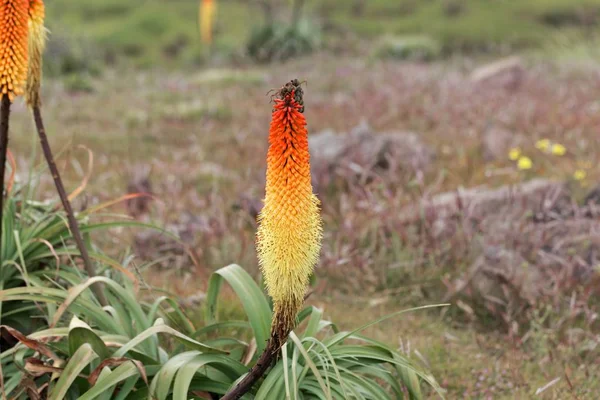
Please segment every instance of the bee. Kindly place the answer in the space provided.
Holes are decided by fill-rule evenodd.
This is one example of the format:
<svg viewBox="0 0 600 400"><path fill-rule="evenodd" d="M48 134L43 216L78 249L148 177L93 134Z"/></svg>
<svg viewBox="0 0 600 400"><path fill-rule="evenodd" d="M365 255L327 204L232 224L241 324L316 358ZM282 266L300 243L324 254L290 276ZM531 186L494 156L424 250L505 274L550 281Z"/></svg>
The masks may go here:
<svg viewBox="0 0 600 400"><path fill-rule="evenodd" d="M297 79L293 79L287 83L279 89L271 89L266 95L271 95L270 99L272 103L274 99L284 99L290 94L294 91L294 99L301 107L298 112L304 112L303 92L302 85L307 83L307 81L300 81Z"/></svg>

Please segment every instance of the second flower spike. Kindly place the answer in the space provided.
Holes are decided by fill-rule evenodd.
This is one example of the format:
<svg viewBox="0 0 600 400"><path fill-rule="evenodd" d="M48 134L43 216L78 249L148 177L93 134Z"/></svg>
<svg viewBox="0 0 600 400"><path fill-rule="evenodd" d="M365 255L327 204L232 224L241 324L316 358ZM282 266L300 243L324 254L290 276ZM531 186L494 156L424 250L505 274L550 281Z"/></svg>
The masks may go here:
<svg viewBox="0 0 600 400"><path fill-rule="evenodd" d="M30 0L1 0L0 5L0 97L8 96L11 102L17 96L22 95L27 75L28 63L29 8L30 6Z"/></svg>
<svg viewBox="0 0 600 400"><path fill-rule="evenodd" d="M45 46L47 32L44 26L45 8L42 0L30 0L29 15L29 36L28 45L29 63L26 86L26 102L30 107L39 106L41 103L40 96L40 92L42 73L42 57Z"/></svg>

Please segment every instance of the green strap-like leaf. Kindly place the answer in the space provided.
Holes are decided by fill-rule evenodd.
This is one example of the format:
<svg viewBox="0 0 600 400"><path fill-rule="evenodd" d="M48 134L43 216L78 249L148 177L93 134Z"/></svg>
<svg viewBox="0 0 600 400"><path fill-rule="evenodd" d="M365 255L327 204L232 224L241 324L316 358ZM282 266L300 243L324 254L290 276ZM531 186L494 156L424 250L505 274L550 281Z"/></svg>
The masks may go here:
<svg viewBox="0 0 600 400"><path fill-rule="evenodd" d="M109 374L107 374L103 377L99 378L95 385L89 390L82 395L78 397L78 400L92 400L96 398L112 388L119 383L127 379L140 373L137 367L131 362L126 362L119 366Z"/></svg>
<svg viewBox="0 0 600 400"><path fill-rule="evenodd" d="M301 337L304 338L314 336L318 331L319 327L319 323L321 320L323 312L320 308L312 307L312 312L311 312L309 321L306 329L303 333Z"/></svg>
<svg viewBox="0 0 600 400"><path fill-rule="evenodd" d="M85 368L95 359L99 357L93 350L92 346L88 344L84 344L79 347L75 353L68 362L61 374L59 379L49 396L49 400L63 400L65 397L71 386L74 381L84 368Z"/></svg>
<svg viewBox="0 0 600 400"><path fill-rule="evenodd" d="M123 400L129 397L127 396L132 392L135 387L135 386L139 379L139 378L140 377L135 375L125 380L125 382L119 390L118 395L112 399L110 400Z"/></svg>
<svg viewBox="0 0 600 400"><path fill-rule="evenodd" d="M166 316L171 320L176 319L170 314L175 314L178 318L178 324L186 329L186 334L191 335L195 330L195 329L191 322L186 316L183 312L181 308L175 300L166 296L162 296L155 300L150 309L148 313L148 317L151 321L157 318L162 304L164 302L168 303L173 311Z"/></svg>
<svg viewBox="0 0 600 400"><path fill-rule="evenodd" d="M293 342L298 350L304 357L307 366L311 369L321 388L327 400L332 400L331 394L331 390L330 386L326 385L325 381L323 381L322 377L315 365L309 354L308 354L299 338L296 336L294 332L291 332L289 337Z"/></svg>
<svg viewBox="0 0 600 400"><path fill-rule="evenodd" d="M415 399L415 400L423 398L421 391L420 383L419 378L417 374L414 369L404 366L397 366L396 368L400 376L402 382L409 392L411 400Z"/></svg>
<svg viewBox="0 0 600 400"><path fill-rule="evenodd" d="M98 400L111 400L112 394L114 390L114 385L106 390L98 396ZM110 376L111 372L110 368L106 367L104 367L98 378L98 380L100 380L105 379L109 374Z"/></svg>
<svg viewBox="0 0 600 400"><path fill-rule="evenodd" d="M257 392L254 400L284 399L285 397L284 366L282 361L280 360L269 372Z"/></svg>
<svg viewBox="0 0 600 400"><path fill-rule="evenodd" d="M165 400L170 392L173 380L178 370L197 355L202 353L195 351L189 351L175 356L168 361L153 378L150 387L150 393L158 400Z"/></svg>
<svg viewBox="0 0 600 400"><path fill-rule="evenodd" d="M109 357L110 353L103 340L85 323L74 316L71 321L69 328L68 341L69 349L69 353L71 356L84 344L89 344L93 349L95 353L99 356L101 361Z"/></svg>
<svg viewBox="0 0 600 400"><path fill-rule="evenodd" d="M217 353L226 354L227 352L205 345L182 334L166 325L159 323L152 327L145 330L119 349L113 354L113 357L123 357L130 350L134 349L137 345L153 335L160 333L168 334L172 336L187 347L191 349L199 350L199 351L207 353Z"/></svg>
<svg viewBox="0 0 600 400"><path fill-rule="evenodd" d="M237 363L231 359L224 359L222 355L208 354L199 354L183 366L178 372L174 383L173 400L187 400L190 384L196 373L199 369L205 366L210 365L220 370L230 376L232 384L236 377L239 377L248 371L243 365Z"/></svg>
<svg viewBox="0 0 600 400"><path fill-rule="evenodd" d="M262 353L266 345L270 333L271 315L271 311L265 295L248 273L238 265L233 264L216 271L210 278L206 301L206 321L214 321L216 317L217 304L218 296L223 280L226 280L233 289L241 301L253 330L257 345L258 353Z"/></svg>
<svg viewBox="0 0 600 400"><path fill-rule="evenodd" d="M224 322L220 322L211 324L204 327L198 330L191 335L192 338L196 338L203 335L222 329L247 329L252 328L247 321L226 321Z"/></svg>

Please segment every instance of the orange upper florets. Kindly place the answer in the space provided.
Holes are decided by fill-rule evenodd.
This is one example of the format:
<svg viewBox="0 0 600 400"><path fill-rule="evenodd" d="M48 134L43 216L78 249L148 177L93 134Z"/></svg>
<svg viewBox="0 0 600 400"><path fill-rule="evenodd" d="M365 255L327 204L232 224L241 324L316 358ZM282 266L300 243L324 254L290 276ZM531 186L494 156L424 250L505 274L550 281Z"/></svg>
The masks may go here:
<svg viewBox="0 0 600 400"><path fill-rule="evenodd" d="M29 12L30 0L0 0L0 98L7 94L12 101L16 95L17 96L23 93L23 88L27 77L28 63L28 34Z"/></svg>
<svg viewBox="0 0 600 400"><path fill-rule="evenodd" d="M45 9L43 0L29 0L29 11L30 17L34 23L43 24L44 20L45 13Z"/></svg>

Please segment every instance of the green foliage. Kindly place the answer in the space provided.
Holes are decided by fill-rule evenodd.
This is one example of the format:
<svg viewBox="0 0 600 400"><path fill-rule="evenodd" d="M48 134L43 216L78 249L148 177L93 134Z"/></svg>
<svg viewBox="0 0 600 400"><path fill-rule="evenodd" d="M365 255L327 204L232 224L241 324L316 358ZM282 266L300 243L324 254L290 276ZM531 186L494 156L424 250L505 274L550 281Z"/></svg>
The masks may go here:
<svg viewBox="0 0 600 400"><path fill-rule="evenodd" d="M64 78L64 84L66 88L69 92L87 93L91 93L95 91L93 84L92 79L89 75L85 74L70 74Z"/></svg>
<svg viewBox="0 0 600 400"><path fill-rule="evenodd" d="M76 37L71 35L65 31L64 26L54 31L52 31L46 47L44 59L44 72L50 76L79 75L87 75L94 76L99 74L103 60L99 57L97 43L83 37Z"/></svg>
<svg viewBox="0 0 600 400"><path fill-rule="evenodd" d="M207 325L196 331L175 301L167 297L161 297L151 302L137 301L135 284L125 278L120 282L102 276L86 280L67 290L57 285L49 287L40 284L42 275L37 273L28 286L0 291L0 302L9 303L29 300L43 306L38 310L48 321L50 327L31 334L27 339L12 328L3 328L20 343L0 354L6 394L15 399L25 399L33 391L43 393L50 399L136 399L147 398L184 400L203 392L222 394L250 369L243 361L255 362L268 337L271 309L263 292L247 273L238 265L232 265L215 272L210 281L206 305ZM387 399L422 398L421 383L426 383L440 393L439 387L432 376L418 369L400 353L386 345L361 335L360 331L371 324L350 332L340 332L334 323L323 319L322 311L314 307L308 307L299 314L300 327L282 350L282 356L252 392L244 397L248 399L301 398ZM242 302L247 315L247 321L217 321L217 299L224 281L229 283ZM88 288L97 281L104 283L110 306L104 310ZM251 330L255 334L249 343L223 334ZM69 271L59 271L55 281L74 282L80 278ZM169 320L178 330L166 325Z"/></svg>
<svg viewBox="0 0 600 400"><path fill-rule="evenodd" d="M195 63L203 59L209 50L200 43L197 24L198 1L174 1L167 3L161 0L152 0L141 2L134 0L93 0L82 2L70 0L55 0L47 5L48 23L51 32L60 31L73 38L83 37L90 42L94 57L111 63L123 61L132 62L138 66L153 67L158 64L170 66L185 63ZM241 47L252 25L242 22L250 16L257 17L257 9L238 3L218 3L217 28L219 32L216 37L215 48L221 52L228 54Z"/></svg>
<svg viewBox="0 0 600 400"><path fill-rule="evenodd" d="M191 326L173 300L163 297L150 304L140 303L135 296L135 289L130 281L117 282L108 278L96 277L83 282L68 290L58 287L45 287L34 284L29 287L11 289L0 292L0 301L10 302L28 299L47 306L48 310L56 310L47 314L51 327L32 334L29 342L15 334L22 343L0 354L5 381L5 392L16 398L26 398L25 384L38 388L48 383L46 391L49 399L92 399L112 392L112 388L119 387L118 398L136 398L148 390L148 378L155 378L160 370L164 372L171 365L166 351L159 343L158 334L166 336L168 342L181 344L186 351L180 354L190 356L196 363L200 359L205 367L211 366L232 379L245 371L244 367L225 358L226 352L203 344L166 325L163 318L169 319L183 330L191 331ZM104 283L110 303L109 309L103 309L88 289L90 285L97 282ZM61 278L67 281L77 279L71 273L59 272ZM49 376L53 370L49 367L60 368L57 379ZM175 308L170 312L163 311L163 303ZM63 327L66 316L70 314L70 323ZM204 384L200 382L195 384L201 391ZM53 338L51 346L44 343ZM82 374L88 379L82 379Z"/></svg>
<svg viewBox="0 0 600 400"><path fill-rule="evenodd" d="M83 278L83 272L77 268L75 261L79 254L60 203L49 201L42 202L33 200L36 189L32 175L28 184L16 186L6 198L2 224L2 242L0 246L0 293L4 293L8 290L18 290L33 287L45 288L52 283L66 289ZM131 221L115 221L113 216L111 221L93 222L94 217L101 217L101 211L115 202L109 201L80 212L75 215L88 246L91 259L109 269L125 270L124 266L113 260L94 247L90 239L90 233L94 231L105 231L114 227L133 226L152 228L152 226ZM24 296L20 301L8 302L0 301L0 324L10 326L27 334L48 323L54 310L50 308L38 318L32 318L32 314L39 308L30 297Z"/></svg>
<svg viewBox="0 0 600 400"><path fill-rule="evenodd" d="M350 1L344 10L340 4L333 0L328 3L337 6L337 11L333 12L331 18L336 25L348 28L363 35L374 37L386 34L427 35L438 41L447 53L459 51L492 51L501 48L539 47L555 34L560 32L557 28L566 28L580 32L597 28L598 24L593 19L600 7L600 0L583 0L575 2L567 0L536 0L488 2L479 0L445 1L395 1L381 0L367 1L360 19L353 15L349 6Z"/></svg>
<svg viewBox="0 0 600 400"><path fill-rule="evenodd" d="M72 241L72 236L68 227L66 216L63 212L54 210L55 204L37 202L30 199L26 192L27 186L19 189L6 199L2 228L3 232L0 253L0 290L7 290L26 286L38 278L38 274L45 273L50 277L65 267L64 261L73 256L78 255L78 251ZM0 323L9 325L26 332L31 332L40 321L30 318L30 313L36 307L30 302L19 302L7 304L0 303ZM85 227L87 223L87 216L84 212L76 215L80 224Z"/></svg>
<svg viewBox="0 0 600 400"><path fill-rule="evenodd" d="M591 36L578 33L563 33L565 34L556 35L543 46L537 54L543 58L549 58L571 63L597 62L600 58L600 35L596 34Z"/></svg>
<svg viewBox="0 0 600 400"><path fill-rule="evenodd" d="M343 38L351 37L374 38L386 34L427 35L440 43L445 52L491 50L510 47L539 47L555 34L564 30L582 33L598 30L597 12L600 7L600 0L533 0L511 1L453 0L419 1L415 0L365 0L359 12L353 5L357 1L337 0L308 0L305 7L307 13L323 20L330 29L324 35L326 40L335 36ZM195 62L205 59L210 50L199 42L197 20L198 2L185 0L164 1L150 0L141 3L135 0L54 0L47 6L49 27L53 33L56 29L73 38L85 37L96 54L109 61L126 58L144 66L168 65ZM314 43L309 31L303 32L271 26L258 28L256 22L261 20L261 8L245 2L218 2L217 6L214 52L228 55L247 44L247 50L258 43L258 50L265 45L264 53L268 54L281 47L266 45L274 40L280 43L285 40L293 50L286 51L303 53ZM275 14L288 15L291 2L279 2Z"/></svg>
<svg viewBox="0 0 600 400"><path fill-rule="evenodd" d="M441 47L438 42L426 36L386 36L379 41L373 52L373 56L377 58L419 61L432 61L441 57Z"/></svg>
<svg viewBox="0 0 600 400"><path fill-rule="evenodd" d="M297 25L293 26L286 24L276 22L266 25L254 30L250 36L246 47L249 56L254 60L258 62L265 62L285 60L303 55L308 54L318 48L320 41L320 34L318 29L307 20L301 20Z"/></svg>

